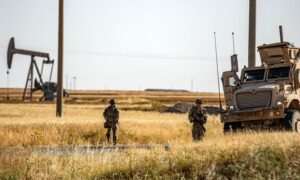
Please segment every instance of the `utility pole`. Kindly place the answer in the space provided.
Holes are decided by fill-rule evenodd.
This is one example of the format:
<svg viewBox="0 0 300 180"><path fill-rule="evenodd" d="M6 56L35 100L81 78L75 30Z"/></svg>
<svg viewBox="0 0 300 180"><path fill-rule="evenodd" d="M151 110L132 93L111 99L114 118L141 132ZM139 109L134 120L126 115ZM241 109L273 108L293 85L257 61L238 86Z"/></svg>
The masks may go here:
<svg viewBox="0 0 300 180"><path fill-rule="evenodd" d="M255 67L256 61L256 0L249 0L249 32L248 57L248 67Z"/></svg>
<svg viewBox="0 0 300 180"><path fill-rule="evenodd" d="M63 100L63 51L64 47L63 43L64 37L64 0L59 0L59 12L58 35L58 65L57 84L57 96L56 111L56 115L57 117L61 117L62 116L62 112L63 104L62 106Z"/></svg>
<svg viewBox="0 0 300 180"><path fill-rule="evenodd" d="M66 74L65 77L65 89L68 90L68 74Z"/></svg>
<svg viewBox="0 0 300 180"><path fill-rule="evenodd" d="M76 81L77 77L75 75L73 78L74 83L73 81L74 85L73 83L74 87L74 90L76 90Z"/></svg>

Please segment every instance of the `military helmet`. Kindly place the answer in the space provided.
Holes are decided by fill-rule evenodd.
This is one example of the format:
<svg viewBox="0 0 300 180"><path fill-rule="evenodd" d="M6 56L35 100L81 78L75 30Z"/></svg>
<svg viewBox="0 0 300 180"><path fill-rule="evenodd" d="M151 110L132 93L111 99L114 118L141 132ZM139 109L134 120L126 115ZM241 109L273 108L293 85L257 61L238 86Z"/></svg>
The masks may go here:
<svg viewBox="0 0 300 180"><path fill-rule="evenodd" d="M115 105L115 101L116 100L112 99L108 102L112 105Z"/></svg>
<svg viewBox="0 0 300 180"><path fill-rule="evenodd" d="M202 102L203 104L202 99L196 99L195 103L198 104L202 104Z"/></svg>

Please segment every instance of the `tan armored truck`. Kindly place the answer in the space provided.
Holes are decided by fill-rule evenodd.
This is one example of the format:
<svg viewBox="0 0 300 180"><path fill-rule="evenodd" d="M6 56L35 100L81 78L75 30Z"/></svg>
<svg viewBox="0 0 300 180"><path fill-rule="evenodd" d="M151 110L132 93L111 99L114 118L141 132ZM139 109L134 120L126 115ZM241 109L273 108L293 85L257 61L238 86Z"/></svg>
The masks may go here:
<svg viewBox="0 0 300 180"><path fill-rule="evenodd" d="M221 114L221 122L224 123L224 132L233 131L244 128L261 127L267 127L274 126L297 132L300 132L300 48L296 48L292 43L280 41L282 42L271 44L265 44L257 48L261 59L261 65L249 68L250 67L244 67L239 78L237 74L238 68L236 61L236 55L232 56L232 70L230 71L223 72L222 79L226 108Z"/></svg>

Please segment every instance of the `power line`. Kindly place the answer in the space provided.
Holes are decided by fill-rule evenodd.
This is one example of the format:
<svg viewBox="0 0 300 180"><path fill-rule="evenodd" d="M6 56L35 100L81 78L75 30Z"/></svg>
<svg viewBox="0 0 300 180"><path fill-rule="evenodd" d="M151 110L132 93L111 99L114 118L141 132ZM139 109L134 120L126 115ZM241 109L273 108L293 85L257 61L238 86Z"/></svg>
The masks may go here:
<svg viewBox="0 0 300 180"><path fill-rule="evenodd" d="M80 51L70 50L66 50L65 53L68 54L77 54L88 55L107 56L112 56L121 57L132 58L157 59L172 60L191 61L200 61L215 62L214 57L211 57L183 56L163 55L159 54L151 54L133 53L113 52L98 52ZM219 58L219 61L224 62L230 63L230 58L226 59L228 58L222 57L224 58ZM48 52L56 52L56 50L48 50ZM239 60L242 62L248 62L245 60ZM4 48L5 47L0 46L0 48Z"/></svg>
<svg viewBox="0 0 300 180"><path fill-rule="evenodd" d="M78 51L66 51L66 53L79 54L97 55L104 56L113 56L122 57L141 58L162 59L179 60L200 61L210 61L214 62L214 57L209 57L191 56L181 56L154 54L149 54L135 53L131 53L113 52L96 52ZM224 58L218 59L221 61L230 62L230 58L227 58L229 59L222 57Z"/></svg>

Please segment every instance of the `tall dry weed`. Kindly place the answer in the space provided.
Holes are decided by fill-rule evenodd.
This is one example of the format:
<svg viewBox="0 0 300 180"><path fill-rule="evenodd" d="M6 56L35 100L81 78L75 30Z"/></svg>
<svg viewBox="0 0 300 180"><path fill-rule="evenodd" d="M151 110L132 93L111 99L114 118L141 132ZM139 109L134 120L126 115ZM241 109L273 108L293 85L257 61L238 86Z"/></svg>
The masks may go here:
<svg viewBox="0 0 300 180"><path fill-rule="evenodd" d="M171 179L189 178L206 179L300 179L300 166L300 135L295 133L268 131L261 132L253 131L224 135L222 131L222 126L218 116L209 116L206 127L207 132L203 141L195 144L191 138L191 126L187 119L187 115L169 114L162 114L155 112L121 111L121 116L118 133L119 143L126 144L169 144L169 152L160 146L151 150L104 151L100 152L92 151L84 153L80 152L62 153L27 151L13 152L8 147L21 146L25 147L35 146L72 145L95 145L105 143L105 129L103 128L102 107L87 105L67 105L64 110L64 117L58 120L54 115L54 105L0 105L0 178L5 179L126 179L132 178Z"/></svg>

